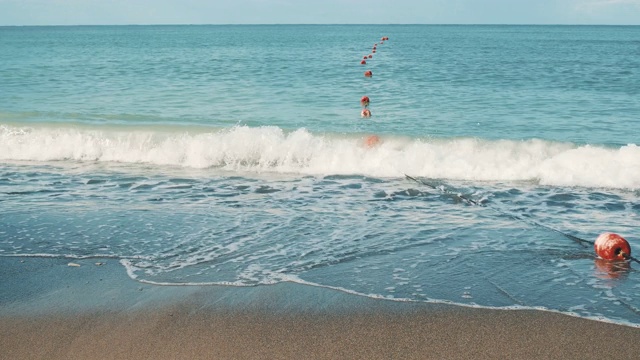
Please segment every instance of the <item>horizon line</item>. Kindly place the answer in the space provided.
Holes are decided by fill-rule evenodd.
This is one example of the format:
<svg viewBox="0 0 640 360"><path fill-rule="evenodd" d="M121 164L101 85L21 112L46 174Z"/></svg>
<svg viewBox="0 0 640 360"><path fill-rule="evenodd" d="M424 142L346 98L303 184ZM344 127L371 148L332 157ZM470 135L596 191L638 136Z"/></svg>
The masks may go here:
<svg viewBox="0 0 640 360"><path fill-rule="evenodd" d="M640 24L618 24L596 23L597 24L579 23L529 23L354 23L259 23L140 23L118 24L84 24L81 23L77 24L0 24L0 27L62 27L85 26L280 26L284 25L299 26L372 26L468 26L640 26Z"/></svg>

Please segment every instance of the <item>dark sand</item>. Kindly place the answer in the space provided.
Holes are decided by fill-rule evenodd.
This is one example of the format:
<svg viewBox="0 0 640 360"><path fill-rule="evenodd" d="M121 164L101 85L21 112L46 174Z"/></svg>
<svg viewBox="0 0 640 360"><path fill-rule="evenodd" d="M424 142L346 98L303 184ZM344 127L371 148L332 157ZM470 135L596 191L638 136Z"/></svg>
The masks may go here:
<svg viewBox="0 0 640 360"><path fill-rule="evenodd" d="M291 284L246 288L157 286L138 283L129 279L121 266L115 260L106 260L106 265L96 266L100 259L76 261L82 267L69 267L64 259L0 258L1 284L0 291L0 358L7 359L611 359L640 359L640 329L573 317L549 312L513 310L486 310L443 305L400 303L365 298L331 290Z"/></svg>

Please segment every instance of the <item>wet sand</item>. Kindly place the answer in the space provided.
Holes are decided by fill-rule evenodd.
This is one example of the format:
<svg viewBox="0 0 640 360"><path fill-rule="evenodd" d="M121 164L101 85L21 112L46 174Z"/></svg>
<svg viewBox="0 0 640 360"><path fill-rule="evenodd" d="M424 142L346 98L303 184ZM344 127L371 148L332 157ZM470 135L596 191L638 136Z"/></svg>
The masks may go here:
<svg viewBox="0 0 640 360"><path fill-rule="evenodd" d="M158 286L138 283L128 278L121 266L114 261L98 266L95 259L79 261L81 267L68 267L65 259L32 259L0 258L0 268L3 272L3 285L0 290L0 349L6 359L375 359L598 359L607 358L632 359L640 356L640 329L542 311L520 310L489 310L444 305L401 303L365 298L327 289L288 284L247 288Z"/></svg>

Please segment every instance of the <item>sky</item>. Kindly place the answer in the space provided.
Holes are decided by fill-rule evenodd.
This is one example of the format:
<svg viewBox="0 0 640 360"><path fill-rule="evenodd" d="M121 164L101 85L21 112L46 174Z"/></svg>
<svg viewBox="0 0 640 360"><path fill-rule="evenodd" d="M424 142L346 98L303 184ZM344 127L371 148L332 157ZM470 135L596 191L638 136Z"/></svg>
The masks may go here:
<svg viewBox="0 0 640 360"><path fill-rule="evenodd" d="M640 25L640 0L142 0L0 0L0 25L99 25L144 24L581 24Z"/></svg>

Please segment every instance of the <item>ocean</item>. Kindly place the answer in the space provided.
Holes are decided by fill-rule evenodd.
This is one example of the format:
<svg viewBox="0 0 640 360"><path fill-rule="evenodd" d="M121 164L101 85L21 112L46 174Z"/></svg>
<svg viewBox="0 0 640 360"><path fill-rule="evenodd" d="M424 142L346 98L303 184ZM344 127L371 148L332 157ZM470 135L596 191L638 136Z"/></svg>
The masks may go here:
<svg viewBox="0 0 640 360"><path fill-rule="evenodd" d="M618 232L640 254L640 26L272 25L179 26L104 26L0 27L0 256L28 258L103 259L120 263L132 280L160 286L266 286L284 281L337 290L385 301L441 303L497 309L534 309L640 327L640 262L607 262L597 258L591 244L602 232ZM362 119L360 98L368 95L372 117Z"/></svg>

